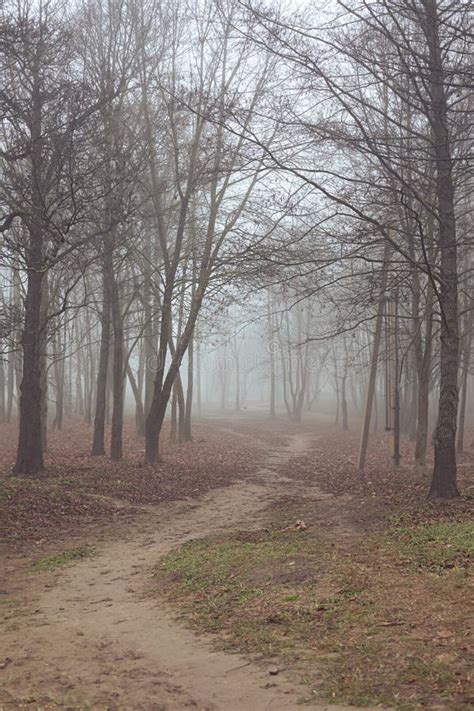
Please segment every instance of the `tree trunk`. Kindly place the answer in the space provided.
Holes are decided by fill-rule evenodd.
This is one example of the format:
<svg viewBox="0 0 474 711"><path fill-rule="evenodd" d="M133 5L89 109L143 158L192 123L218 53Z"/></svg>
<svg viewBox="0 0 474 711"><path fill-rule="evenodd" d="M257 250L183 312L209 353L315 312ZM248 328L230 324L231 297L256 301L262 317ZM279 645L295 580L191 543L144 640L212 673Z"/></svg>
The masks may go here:
<svg viewBox="0 0 474 711"><path fill-rule="evenodd" d="M48 277L46 272L44 275L42 287L42 298L40 319L42 325L40 337L40 358L41 380L41 433L43 453L47 451L48 398L48 381L47 358L47 322L49 305L48 282Z"/></svg>
<svg viewBox="0 0 474 711"><path fill-rule="evenodd" d="M417 379L416 372L417 371L413 370L413 374L415 375L415 380L411 384L410 392L411 392L410 410L410 414L408 426L408 430L409 438L411 442L416 442L417 418L417 410L418 388L418 384Z"/></svg>
<svg viewBox="0 0 474 711"><path fill-rule="evenodd" d="M135 419L136 429L138 434L142 434L144 430L144 420L145 420L143 403L141 393L136 379L131 368L129 362L127 365L126 370L135 400L136 408L135 415Z"/></svg>
<svg viewBox="0 0 474 711"><path fill-rule="evenodd" d="M26 252L27 286L25 305L24 327L22 336L23 358L19 403L19 434L17 454L14 470L15 474L38 473L44 469L43 454L41 407L41 358L42 330L46 325L40 321L43 302L43 286L46 264L44 256L44 196L42 192L44 173L44 159L42 147L43 133L42 118L44 97L41 87L41 79L38 65L34 65L33 74L31 121L31 186L32 216L25 228L28 232L28 244Z"/></svg>
<svg viewBox="0 0 474 711"><path fill-rule="evenodd" d="M376 434L378 432L379 418L379 406L378 399L379 401L377 390L377 383L376 384L375 382L373 399L374 405L373 431L373 434Z"/></svg>
<svg viewBox="0 0 474 711"><path fill-rule="evenodd" d="M342 422L342 431L349 431L348 418L348 406L346 396L346 387L347 373L345 372L341 379L341 400Z"/></svg>
<svg viewBox="0 0 474 711"><path fill-rule="evenodd" d="M19 475L23 474L38 473L44 469L43 455L41 413L41 310L44 273L39 269L31 267L28 271L24 329L22 340L23 352L23 371L20 389L19 412L19 439L14 474Z"/></svg>
<svg viewBox="0 0 474 711"><path fill-rule="evenodd" d="M172 386L178 372L184 355L192 338L197 317L201 306L204 289L202 284L196 293L185 328L174 352L165 378L164 375L166 351L163 342L163 337L166 336L166 346L169 341L169 328L171 324L169 309L163 309L162 320L162 332L160 340L160 356L158 362L157 374L155 382L153 399L147 419L146 426L145 460L146 464L155 464L159 459L159 438L171 392ZM163 323L163 319L169 319L169 323ZM167 300L165 295L164 302Z"/></svg>
<svg viewBox="0 0 474 711"><path fill-rule="evenodd" d="M276 388L275 365L275 355L272 341L269 343L270 353L270 383L269 406L269 413L271 418L275 418L276 414Z"/></svg>
<svg viewBox="0 0 474 711"><path fill-rule="evenodd" d="M417 425L415 451L415 465L422 468L426 466L426 460L428 433L429 392L429 373L424 373L422 377L418 379L418 391L417 395L418 399L417 410Z"/></svg>
<svg viewBox="0 0 474 711"><path fill-rule="evenodd" d="M56 363L55 369L56 389L56 399L55 418L53 422L53 428L60 431L63 427L64 411L64 368L59 367Z"/></svg>
<svg viewBox="0 0 474 711"><path fill-rule="evenodd" d="M6 383L4 363L3 357L0 354L0 422L5 422L6 418L6 400L5 387Z"/></svg>
<svg viewBox="0 0 474 711"><path fill-rule="evenodd" d="M111 306L113 329L113 375L112 379L113 383L112 408L111 437L111 444L110 455L112 460L117 461L122 460L122 444L123 422L124 396L124 342L123 321L118 287L115 276L112 272L110 275L111 295Z"/></svg>
<svg viewBox="0 0 474 711"><path fill-rule="evenodd" d="M65 374L64 361L65 353L63 353L61 345L61 334L59 330L58 336L54 338L53 356L54 360L53 366L54 374L56 399L55 406L55 417L53 423L53 429L61 430L63 425L64 405L64 378Z"/></svg>
<svg viewBox="0 0 474 711"><path fill-rule="evenodd" d="M394 301L391 305L393 314L393 375L392 377L393 387L393 467L397 470L400 466L401 461L400 444L401 435L400 416L400 379L399 356L399 350L398 303L398 289Z"/></svg>
<svg viewBox="0 0 474 711"><path fill-rule="evenodd" d="M186 398L185 417L184 430L184 441L192 441L192 409L193 401L194 379L194 336L190 341L188 349L188 372Z"/></svg>
<svg viewBox="0 0 474 711"><path fill-rule="evenodd" d="M390 246L386 241L384 249L383 264L380 295L377 309L375 329L367 389L366 402L363 427L360 444L358 463L358 470L363 473L365 466L373 401L376 385L376 380L383 321L384 310L385 306L384 297L387 283L388 267L388 263L390 252Z"/></svg>
<svg viewBox="0 0 474 711"><path fill-rule="evenodd" d="M177 437L177 441L181 443L185 441L185 402L184 391L180 374L178 370L176 377L177 410L178 418Z"/></svg>
<svg viewBox="0 0 474 711"><path fill-rule="evenodd" d="M72 356L68 360L68 367L67 390L67 395L65 398L65 402L66 416L70 416L72 413Z"/></svg>
<svg viewBox="0 0 474 711"><path fill-rule="evenodd" d="M86 357L88 365L86 383L85 389L86 393L85 398L85 420L88 425L92 425L92 414L94 398L95 366L94 350L93 349L91 339L91 331L87 308L86 311L87 344Z"/></svg>
<svg viewBox="0 0 474 711"><path fill-rule="evenodd" d="M6 414L6 420L9 424L11 422L14 396L15 380L14 353L10 353L8 358L7 379L7 391Z"/></svg>
<svg viewBox="0 0 474 711"><path fill-rule="evenodd" d="M434 467L429 494L430 498L453 498L458 496L456 454L455 450L458 400L458 353L459 349L457 249L452 166L447 114L447 101L444 83L444 71L439 30L438 0L423 0L425 12L425 31L429 52L431 118L436 174L436 187L439 225L441 330L440 335L440 391L437 422L434 440Z"/></svg>
<svg viewBox="0 0 474 711"><path fill-rule="evenodd" d="M94 422L94 427L92 448L91 452L92 456L98 456L105 455L105 429L108 369L111 329L111 322L109 288L108 282L104 269L103 278L103 305L101 317L101 335L98 367L97 374L96 397L96 408Z"/></svg>
<svg viewBox="0 0 474 711"><path fill-rule="evenodd" d="M152 262L151 243L151 239L146 240L145 257L144 293L143 297L145 325L143 342L144 348L144 371L145 387L144 404L145 418L148 414L153 396L153 384L156 370L154 366L156 360L157 346L156 316L154 312L154 304L152 286L151 264Z"/></svg>
<svg viewBox="0 0 474 711"><path fill-rule="evenodd" d="M84 403L83 380L83 355L80 349L77 353L76 366L77 364L76 377L76 395L75 414L78 416L84 416Z"/></svg>
<svg viewBox="0 0 474 711"><path fill-rule="evenodd" d="M170 427L170 442L175 443L177 440L178 423L177 422L177 397L176 384L174 384L171 399Z"/></svg>
<svg viewBox="0 0 474 711"><path fill-rule="evenodd" d="M473 312L471 309L466 326L467 331L464 336L461 377L461 398L459 416L459 422L457 444L457 450L458 454L462 454L464 450L465 420L467 397L467 390L470 361L472 341Z"/></svg>
<svg viewBox="0 0 474 711"><path fill-rule="evenodd" d="M235 411L240 413L241 407L241 392L240 390L241 386L239 355L238 351L236 351L235 356L235 374L236 378L235 383L236 390L235 391Z"/></svg>
<svg viewBox="0 0 474 711"><path fill-rule="evenodd" d="M202 384L201 361L201 346L200 341L198 338L196 341L196 390L197 404L198 416L201 417L202 415Z"/></svg>

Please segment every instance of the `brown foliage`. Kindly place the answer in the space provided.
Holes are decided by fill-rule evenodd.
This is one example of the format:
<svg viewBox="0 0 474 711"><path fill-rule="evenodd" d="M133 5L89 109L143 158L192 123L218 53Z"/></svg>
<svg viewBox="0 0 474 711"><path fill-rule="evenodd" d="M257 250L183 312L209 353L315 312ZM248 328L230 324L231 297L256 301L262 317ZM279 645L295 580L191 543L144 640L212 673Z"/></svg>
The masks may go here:
<svg viewBox="0 0 474 711"><path fill-rule="evenodd" d="M141 512L139 507L187 497L197 497L216 487L227 485L251 468L255 464L259 450L259 445L242 447L240 440L230 433L216 432L210 426L200 425L195 428L195 441L177 446L168 443L165 431L163 460L155 466L143 466L144 441L135 434L132 424L126 427L124 433L124 449L127 454L122 462L113 462L106 457L89 457L91 432L83 423L70 424L61 432L51 433L45 471L37 477L11 477L16 432L13 426L3 425L0 434L0 450L2 465L0 473L0 540L20 543L46 537L57 536L59 532L74 532L78 526L106 518Z"/></svg>

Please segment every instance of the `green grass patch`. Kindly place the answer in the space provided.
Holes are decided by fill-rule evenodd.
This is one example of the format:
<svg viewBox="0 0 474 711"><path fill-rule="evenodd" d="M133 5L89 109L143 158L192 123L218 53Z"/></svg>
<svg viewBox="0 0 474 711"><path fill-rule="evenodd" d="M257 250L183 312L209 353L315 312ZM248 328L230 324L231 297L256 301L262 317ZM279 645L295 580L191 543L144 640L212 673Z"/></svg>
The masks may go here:
<svg viewBox="0 0 474 711"><path fill-rule="evenodd" d="M19 604L18 601L12 598L1 598L0 596L0 606L5 607L13 607Z"/></svg>
<svg viewBox="0 0 474 711"><path fill-rule="evenodd" d="M419 566L437 570L470 564L474 557L474 521L463 521L461 522L445 522L425 524L412 527L396 527L390 530L387 539L390 544L394 544L396 548L405 559Z"/></svg>
<svg viewBox="0 0 474 711"><path fill-rule="evenodd" d="M46 571L64 567L78 561L95 556L96 552L94 548L90 546L83 546L65 550L59 553L47 556L36 561L33 565L33 569L36 571Z"/></svg>
<svg viewBox="0 0 474 711"><path fill-rule="evenodd" d="M156 571L155 576L162 591L173 596L177 595L198 627L211 631L226 630L244 651L259 649L261 644L269 639L275 647L285 627L305 618L306 605L317 605L316 598L309 600L318 572L322 545L316 540L310 540L303 532L275 535L265 533L246 533L236 537L219 536L190 542L165 557ZM294 590L294 585L303 586L304 592ZM262 613L268 624L261 624ZM278 600L278 612L273 610Z"/></svg>
<svg viewBox="0 0 474 711"><path fill-rule="evenodd" d="M305 531L287 530L288 515L279 510L271 512L273 531L247 532L191 541L164 557L155 570L156 590L179 608L181 615L194 629L216 633L218 646L246 653L257 653L267 660L277 660L308 687L308 700L357 705L382 705L404 710L442 706L449 709L466 708L470 678L465 621L468 615L470 578L468 565L472 550L472 525L465 522L433 523L412 527L393 526L380 535L362 535L336 542L314 523ZM294 509L301 513L302 503Z"/></svg>

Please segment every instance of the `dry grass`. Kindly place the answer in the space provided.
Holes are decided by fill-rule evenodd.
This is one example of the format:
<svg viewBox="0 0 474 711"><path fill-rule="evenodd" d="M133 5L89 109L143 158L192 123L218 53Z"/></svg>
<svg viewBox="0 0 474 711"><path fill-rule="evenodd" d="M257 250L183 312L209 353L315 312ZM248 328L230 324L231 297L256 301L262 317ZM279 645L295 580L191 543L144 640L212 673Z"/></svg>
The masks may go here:
<svg viewBox="0 0 474 711"><path fill-rule="evenodd" d="M311 520L310 506L303 501L272 510L269 530L192 541L164 558L156 571L156 590L178 606L186 621L198 630L218 633L219 645L275 660L308 686L308 701L313 699L359 705L385 704L403 710L422 708L468 709L474 701L471 675L470 642L466 625L471 611L472 587L471 567L474 542L474 526L465 522L402 526L403 522L392 523L382 534L356 534L348 548L347 540L337 542L315 523L306 531L283 531L296 514Z"/></svg>

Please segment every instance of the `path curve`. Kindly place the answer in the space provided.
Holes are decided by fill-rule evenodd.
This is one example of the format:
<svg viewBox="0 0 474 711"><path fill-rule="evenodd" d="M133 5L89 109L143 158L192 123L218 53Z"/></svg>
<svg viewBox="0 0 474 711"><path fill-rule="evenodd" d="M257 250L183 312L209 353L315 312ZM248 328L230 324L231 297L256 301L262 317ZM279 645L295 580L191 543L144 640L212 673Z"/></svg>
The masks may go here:
<svg viewBox="0 0 474 711"><path fill-rule="evenodd" d="M200 638L177 622L163 603L144 594L152 569L161 555L188 540L240 528L262 528L258 514L274 500L286 495L326 498L330 495L291 480L278 473L284 463L305 452L309 440L303 435L293 435L287 444L270 452L263 466L248 480L243 479L231 486L215 490L200 499L162 504L133 523L124 531L122 539L97 545L99 556L54 574L53 582L49 573L33 618L28 618L28 630L13 630L3 636L3 646L13 660L9 675L0 690L0 709L23 708L17 705L20 691L24 701L42 703L37 708L91 709L95 711L172 711L189 708L204 711L296 711L301 708L297 702L303 692L281 675L269 676L267 668L238 655L212 650L212 640ZM340 710L350 707L321 705L310 708ZM51 707L44 704L47 698L53 699Z"/></svg>

